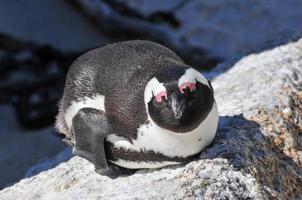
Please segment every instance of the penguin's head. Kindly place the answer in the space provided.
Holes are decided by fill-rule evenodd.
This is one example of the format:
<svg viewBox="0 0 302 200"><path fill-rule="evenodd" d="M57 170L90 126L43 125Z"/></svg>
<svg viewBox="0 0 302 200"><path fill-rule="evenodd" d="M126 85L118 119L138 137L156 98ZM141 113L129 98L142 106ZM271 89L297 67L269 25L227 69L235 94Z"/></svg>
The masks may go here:
<svg viewBox="0 0 302 200"><path fill-rule="evenodd" d="M199 72L192 68L176 67L170 67L156 73L152 79L146 85L144 94L144 98L149 120L153 121L160 127L178 133L185 133L193 130L199 126L200 124L207 116L212 109L215 100L212 87L209 81Z"/></svg>

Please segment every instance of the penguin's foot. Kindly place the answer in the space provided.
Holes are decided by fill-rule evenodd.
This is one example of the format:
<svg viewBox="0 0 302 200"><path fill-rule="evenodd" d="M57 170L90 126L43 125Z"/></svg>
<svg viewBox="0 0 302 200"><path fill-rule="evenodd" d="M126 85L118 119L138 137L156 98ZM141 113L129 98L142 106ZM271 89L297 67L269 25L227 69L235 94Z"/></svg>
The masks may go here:
<svg viewBox="0 0 302 200"><path fill-rule="evenodd" d="M107 169L108 166L105 154L104 144L104 140L108 133L108 124L107 119L104 112L95 109L89 108L81 108L75 116L72 121L73 128L75 140L75 145L73 151L74 154L84 158L93 163L96 169Z"/></svg>
<svg viewBox="0 0 302 200"><path fill-rule="evenodd" d="M95 168L97 169L95 170L98 174L109 177L109 178L114 179L120 176L126 175L130 175L134 173L135 173L136 170L128 169L120 167L116 165L109 164L108 168L104 169L100 168L100 169Z"/></svg>

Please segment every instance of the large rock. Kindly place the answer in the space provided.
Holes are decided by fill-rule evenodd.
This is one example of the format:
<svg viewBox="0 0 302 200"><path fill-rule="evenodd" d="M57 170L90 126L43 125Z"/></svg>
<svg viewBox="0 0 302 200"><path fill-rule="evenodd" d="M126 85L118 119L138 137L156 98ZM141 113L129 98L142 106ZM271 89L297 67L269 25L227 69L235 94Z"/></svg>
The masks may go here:
<svg viewBox="0 0 302 200"><path fill-rule="evenodd" d="M185 165L157 170L141 170L132 175L118 178L113 180L95 173L92 165L79 157L75 157L53 169L43 172L36 176L23 180L11 187L5 189L0 192L0 199L143 199L274 199L302 199L302 144L301 140L302 96L302 39L298 42L279 47L257 55L251 55L242 59L230 70L213 81L214 89L221 117L217 136L211 146L201 153L200 158Z"/></svg>

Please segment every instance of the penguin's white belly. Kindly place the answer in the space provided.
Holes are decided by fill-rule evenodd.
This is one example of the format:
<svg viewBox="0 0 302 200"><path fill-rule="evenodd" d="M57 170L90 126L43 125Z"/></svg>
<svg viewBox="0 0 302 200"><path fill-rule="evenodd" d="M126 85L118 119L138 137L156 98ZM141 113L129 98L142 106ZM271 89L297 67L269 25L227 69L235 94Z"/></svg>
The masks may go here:
<svg viewBox="0 0 302 200"><path fill-rule="evenodd" d="M213 140L215 136L217 128L218 122L218 113L217 108L215 103L212 109L205 120L195 129L190 132L184 133L177 133L158 127L151 119L150 123L142 125L138 128L137 134L137 138L131 142L124 138L113 134L107 136L106 140L113 144L117 148L121 148L129 150L138 152L143 151L152 151L163 155L171 158L176 157L181 157L185 158L198 153L210 144ZM119 159L111 162L123 167L130 168L158 168L163 167L168 165L179 164L178 162L174 162L168 161L160 162L136 161L134 157L133 160L125 160Z"/></svg>

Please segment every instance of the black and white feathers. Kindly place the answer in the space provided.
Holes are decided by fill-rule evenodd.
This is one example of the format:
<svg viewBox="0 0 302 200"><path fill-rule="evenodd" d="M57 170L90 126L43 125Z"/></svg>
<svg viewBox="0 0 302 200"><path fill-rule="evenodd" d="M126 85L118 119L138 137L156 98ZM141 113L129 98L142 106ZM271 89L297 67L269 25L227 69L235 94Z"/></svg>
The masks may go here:
<svg viewBox="0 0 302 200"><path fill-rule="evenodd" d="M197 154L212 142L216 132L218 121L218 114L212 89L207 79L199 72L185 64L177 55L167 48L157 43L146 41L128 41L113 44L90 51L79 57L71 66L68 73L63 97L60 102L59 112L56 123L57 129L66 136L70 143L76 144L73 127L73 119L82 108L90 108L101 111L104 115L109 127L104 141L106 158L110 162L126 168L155 168L185 162Z"/></svg>

